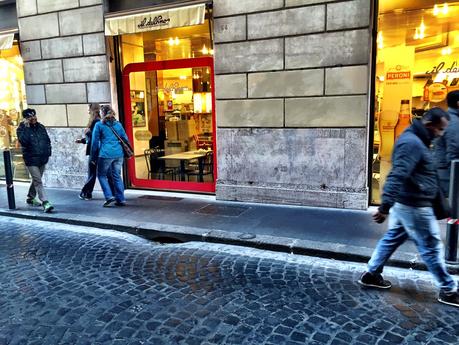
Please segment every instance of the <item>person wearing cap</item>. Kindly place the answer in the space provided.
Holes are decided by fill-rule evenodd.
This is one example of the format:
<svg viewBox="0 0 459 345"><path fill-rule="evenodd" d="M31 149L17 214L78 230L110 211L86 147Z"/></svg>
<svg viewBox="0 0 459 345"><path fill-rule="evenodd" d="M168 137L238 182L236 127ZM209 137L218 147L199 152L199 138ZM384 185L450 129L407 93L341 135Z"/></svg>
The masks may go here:
<svg viewBox="0 0 459 345"><path fill-rule="evenodd" d="M36 110L28 108L22 112L23 120L17 128L17 136L22 148L23 158L26 166L31 176L32 180L27 196L26 203L35 206L42 205L44 212L48 213L52 211L54 207L48 200L45 193L42 181L42 177L47 163L51 154L51 142L47 132L45 126L37 121ZM35 199L37 195L40 202Z"/></svg>
<svg viewBox="0 0 459 345"><path fill-rule="evenodd" d="M97 175L105 198L104 207L109 207L113 203L117 206L125 206L126 204L124 193L124 185L121 176L121 171L124 160L124 154L123 149L116 135L128 142L128 138L124 129L120 122L116 120L114 111L110 105L102 105L100 111L102 120L96 123L92 134L91 153L91 161L93 165L97 164ZM109 179L110 174L113 181L113 192L110 186Z"/></svg>

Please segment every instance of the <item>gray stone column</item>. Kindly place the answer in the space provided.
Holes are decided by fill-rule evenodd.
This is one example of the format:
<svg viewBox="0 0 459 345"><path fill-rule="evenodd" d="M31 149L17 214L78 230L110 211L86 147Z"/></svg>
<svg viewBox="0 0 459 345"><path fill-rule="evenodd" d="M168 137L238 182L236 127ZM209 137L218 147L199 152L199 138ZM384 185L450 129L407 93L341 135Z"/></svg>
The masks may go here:
<svg viewBox="0 0 459 345"><path fill-rule="evenodd" d="M215 68L216 72L218 173L217 199L362 209L367 207L368 118L370 45L370 0L339 1L323 0L264 0L250 1L214 0L215 32Z"/></svg>
<svg viewBox="0 0 459 345"><path fill-rule="evenodd" d="M24 65L27 100L29 106L37 110L38 120L47 126L53 144L53 153L44 178L47 186L81 187L85 179L87 166L84 145L75 144L74 140L81 136L88 121L87 104L91 102L107 103L111 101L104 32L103 0L18 0L17 4L21 49Z"/></svg>

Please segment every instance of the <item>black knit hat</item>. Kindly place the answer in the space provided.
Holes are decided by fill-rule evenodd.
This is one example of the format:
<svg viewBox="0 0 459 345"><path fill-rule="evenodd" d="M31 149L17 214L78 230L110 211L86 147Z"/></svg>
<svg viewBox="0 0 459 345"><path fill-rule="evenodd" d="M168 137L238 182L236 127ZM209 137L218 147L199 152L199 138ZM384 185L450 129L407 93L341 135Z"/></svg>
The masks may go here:
<svg viewBox="0 0 459 345"><path fill-rule="evenodd" d="M23 110L22 114L23 118L29 118L36 115L36 111L34 109L28 108L24 110Z"/></svg>

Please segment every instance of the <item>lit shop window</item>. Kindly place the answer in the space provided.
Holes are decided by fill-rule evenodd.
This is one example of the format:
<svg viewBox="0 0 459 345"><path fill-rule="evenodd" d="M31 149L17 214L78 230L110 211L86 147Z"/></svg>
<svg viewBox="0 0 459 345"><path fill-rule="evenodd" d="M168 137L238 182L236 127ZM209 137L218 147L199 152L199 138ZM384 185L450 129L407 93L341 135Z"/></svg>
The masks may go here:
<svg viewBox="0 0 459 345"><path fill-rule="evenodd" d="M418 1L394 0L392 1L380 1L378 17L377 52L375 88L374 132L372 175L372 203L380 204L380 193L391 167L391 156L394 144L397 138L411 123L413 119L421 116L427 110L433 107L441 107L446 110L446 96L448 92L459 89L459 23L457 19L459 15L459 1Z"/></svg>
<svg viewBox="0 0 459 345"><path fill-rule="evenodd" d="M21 119L21 111L27 107L25 93L23 63L17 42L15 42L10 49L0 49L0 144L2 150L9 149L11 150L13 162L13 175L16 180L28 180L29 177L22 158L21 149L16 134L16 129ZM3 159L0 159L0 178L4 177Z"/></svg>

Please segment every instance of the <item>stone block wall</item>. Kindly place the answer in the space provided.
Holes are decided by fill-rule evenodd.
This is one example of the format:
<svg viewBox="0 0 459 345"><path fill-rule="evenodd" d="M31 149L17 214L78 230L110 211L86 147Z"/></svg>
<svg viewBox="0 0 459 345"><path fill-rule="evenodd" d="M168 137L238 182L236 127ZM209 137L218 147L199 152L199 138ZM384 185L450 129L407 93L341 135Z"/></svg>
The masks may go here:
<svg viewBox="0 0 459 345"><path fill-rule="evenodd" d="M363 209L368 206L367 175L368 146L367 141L368 128L370 41L370 0L246 0L242 1L214 0L215 69L216 73L218 174L217 199Z"/></svg>
<svg viewBox="0 0 459 345"><path fill-rule="evenodd" d="M24 61L24 66L27 101L29 106L37 110L38 120L48 127L53 146L53 153L45 177L45 183L49 186L81 187L85 179L87 166L83 145L74 144L74 140L81 136L88 121L87 104L92 102L111 103L110 86L104 34L104 17L103 0L17 0L17 7L22 56Z"/></svg>

